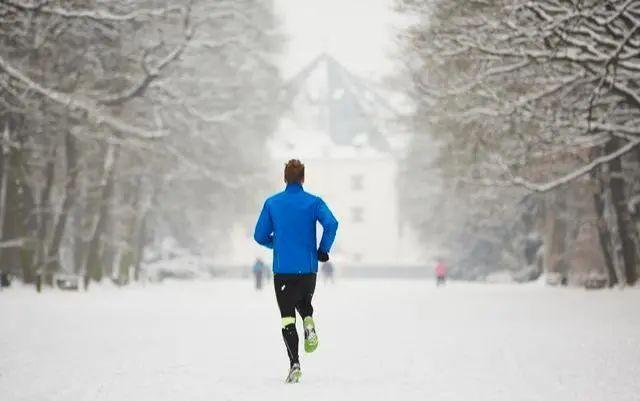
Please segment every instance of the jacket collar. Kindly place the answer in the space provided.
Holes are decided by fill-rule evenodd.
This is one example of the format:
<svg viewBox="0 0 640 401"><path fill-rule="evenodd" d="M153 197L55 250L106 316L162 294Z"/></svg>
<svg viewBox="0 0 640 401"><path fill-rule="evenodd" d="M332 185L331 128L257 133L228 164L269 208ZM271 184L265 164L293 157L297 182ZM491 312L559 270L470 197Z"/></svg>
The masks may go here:
<svg viewBox="0 0 640 401"><path fill-rule="evenodd" d="M294 193L301 192L303 189L302 185L299 183L289 183L291 184L287 184L286 187L285 191L289 193Z"/></svg>

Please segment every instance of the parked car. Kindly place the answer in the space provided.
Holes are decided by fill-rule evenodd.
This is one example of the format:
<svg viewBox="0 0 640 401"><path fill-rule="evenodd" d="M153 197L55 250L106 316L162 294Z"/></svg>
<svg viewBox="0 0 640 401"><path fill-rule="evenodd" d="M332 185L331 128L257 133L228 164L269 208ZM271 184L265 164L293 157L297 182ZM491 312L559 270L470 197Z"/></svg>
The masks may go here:
<svg viewBox="0 0 640 401"><path fill-rule="evenodd" d="M81 276L75 274L65 273L56 273L53 278L53 282L59 289L64 290L69 290L78 291L80 288L80 284L82 280Z"/></svg>
<svg viewBox="0 0 640 401"><path fill-rule="evenodd" d="M207 278L211 276L211 266L205 258L189 255L183 255L167 260L158 260L144 265L143 270L149 281L160 282L168 278L187 280L202 278Z"/></svg>

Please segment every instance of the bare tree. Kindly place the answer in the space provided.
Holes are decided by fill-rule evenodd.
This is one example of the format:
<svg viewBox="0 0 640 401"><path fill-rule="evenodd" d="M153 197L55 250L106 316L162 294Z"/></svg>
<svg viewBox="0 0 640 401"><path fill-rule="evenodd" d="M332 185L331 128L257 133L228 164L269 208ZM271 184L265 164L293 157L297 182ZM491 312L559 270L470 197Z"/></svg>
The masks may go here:
<svg viewBox="0 0 640 401"><path fill-rule="evenodd" d="M106 275L126 283L133 268L137 277L145 248L153 238L168 234L187 242L199 236L198 227L233 215L230 199L246 193L240 180L259 185L259 174L249 174L261 166L257 156L265 133L277 119L277 107L270 101L279 85L278 71L269 60L278 50L270 2L250 1L174 1L152 0L135 2L51 1L24 1L0 0L0 121L3 126L0 193L0 242L4 245L0 258L3 267L20 273L26 281L45 281L55 270L72 270L98 281ZM73 269L60 256L66 248L73 256ZM171 226L171 221L191 222Z"/></svg>
<svg viewBox="0 0 640 401"><path fill-rule="evenodd" d="M407 1L400 5L422 16L421 23L414 27L408 36L410 51L420 63L412 68L417 96L424 112L423 120L431 130L439 131L447 149L464 158L452 157L449 169L461 181L501 188L520 187L529 192L548 192L576 182L596 188L596 201L602 246L611 271L610 283L634 283L638 274L638 230L629 213L629 201L637 192L640 167L635 153L640 146L640 105L638 93L640 70L637 60L640 49L640 5L633 1L541 1L537 2L505 0L494 2L475 1L468 4L446 1Z"/></svg>

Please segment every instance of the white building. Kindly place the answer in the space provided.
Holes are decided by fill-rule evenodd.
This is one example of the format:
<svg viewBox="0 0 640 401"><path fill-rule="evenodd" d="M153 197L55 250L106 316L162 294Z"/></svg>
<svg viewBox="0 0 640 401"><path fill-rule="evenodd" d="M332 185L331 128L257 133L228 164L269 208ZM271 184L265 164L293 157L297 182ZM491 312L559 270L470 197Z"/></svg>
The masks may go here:
<svg viewBox="0 0 640 401"><path fill-rule="evenodd" d="M383 135L368 115L374 113L380 114L375 105L378 99L332 58L322 55L295 77L283 97L290 106L278 129L268 141L268 150L273 162L273 178L272 194L284 189L283 172L285 163L292 158L300 159L306 166L305 190L322 197L333 211L340 223L337 237L331 256L338 266L381 266L410 265L419 263L419 249L412 231L400 224L397 183L398 161L403 149L391 135ZM224 257L227 265L250 265L258 255L270 260L269 251L261 249L252 239L252 227L244 227L240 225L234 230L230 252ZM261 206L256 204L256 218ZM322 233L318 227L318 241Z"/></svg>

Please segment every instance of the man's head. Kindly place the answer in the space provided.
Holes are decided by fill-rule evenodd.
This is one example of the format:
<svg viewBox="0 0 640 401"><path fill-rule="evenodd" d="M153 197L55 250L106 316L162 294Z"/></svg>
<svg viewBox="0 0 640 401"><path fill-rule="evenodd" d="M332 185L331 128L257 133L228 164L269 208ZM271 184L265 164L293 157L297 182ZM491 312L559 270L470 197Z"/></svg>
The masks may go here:
<svg viewBox="0 0 640 401"><path fill-rule="evenodd" d="M284 173L284 179L287 184L295 184L293 183L303 184L304 182L305 168L304 164L300 161L296 159L291 159L286 163Z"/></svg>

